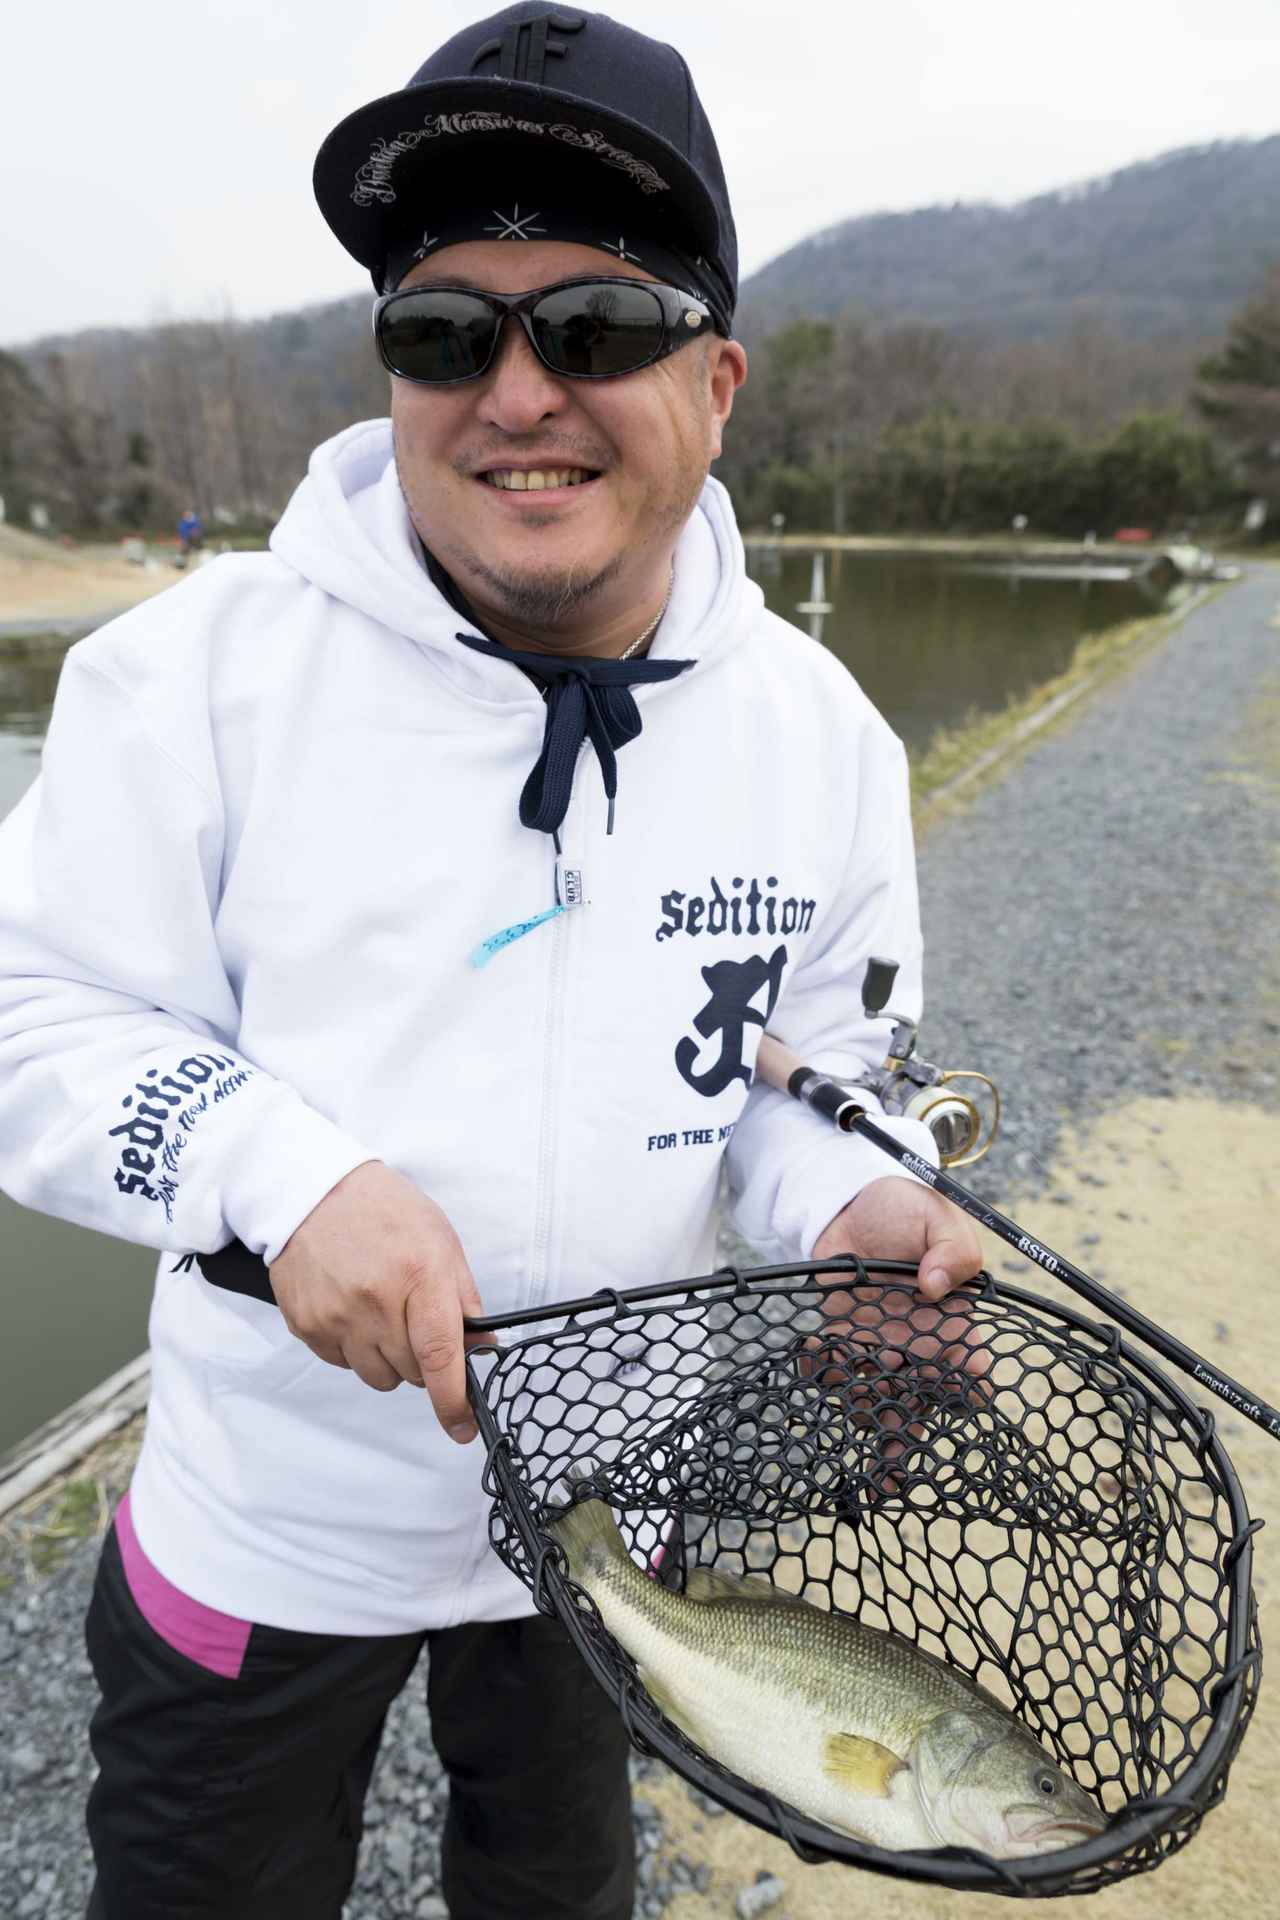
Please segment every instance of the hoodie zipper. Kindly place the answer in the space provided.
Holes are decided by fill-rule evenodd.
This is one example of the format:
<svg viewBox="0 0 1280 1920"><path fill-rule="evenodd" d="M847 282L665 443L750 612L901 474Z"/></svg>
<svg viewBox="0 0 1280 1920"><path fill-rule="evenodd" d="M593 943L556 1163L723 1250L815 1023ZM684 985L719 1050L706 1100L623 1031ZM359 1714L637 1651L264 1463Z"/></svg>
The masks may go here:
<svg viewBox="0 0 1280 1920"><path fill-rule="evenodd" d="M550 961L547 1012L544 1036L540 1129L533 1246L526 1306L539 1301L545 1296L550 1239L555 1166L556 1109L558 1105L560 1036L563 1022L563 985L566 968L566 926L562 919L551 927L552 951Z"/></svg>
<svg viewBox="0 0 1280 1920"><path fill-rule="evenodd" d="M551 941L543 1040L539 1134L532 1251L526 1283L517 1304L522 1308L542 1303L547 1295L547 1275L553 1218L557 1123L560 1088L561 1038L564 1021L568 942L580 915L570 912L552 920L539 937ZM491 1551L487 1513L482 1516L471 1561L464 1578L459 1580L450 1624L458 1624L463 1614L465 1596L480 1580ZM572 845L566 833L576 810L572 801L561 831L562 846ZM581 875L581 861L575 860L569 864Z"/></svg>
<svg viewBox="0 0 1280 1920"><path fill-rule="evenodd" d="M544 936L551 940L543 1045L542 1074L533 1245L524 1305L538 1304L548 1297L548 1266L553 1223L558 1131L558 1112L563 1074L563 1035L570 942L581 938L576 930L583 915L569 910L551 922ZM570 805L560 832L561 851L556 864L558 888L564 884L563 875L572 874L581 890L584 864L581 854L587 801L578 776L588 749L585 741L579 755Z"/></svg>

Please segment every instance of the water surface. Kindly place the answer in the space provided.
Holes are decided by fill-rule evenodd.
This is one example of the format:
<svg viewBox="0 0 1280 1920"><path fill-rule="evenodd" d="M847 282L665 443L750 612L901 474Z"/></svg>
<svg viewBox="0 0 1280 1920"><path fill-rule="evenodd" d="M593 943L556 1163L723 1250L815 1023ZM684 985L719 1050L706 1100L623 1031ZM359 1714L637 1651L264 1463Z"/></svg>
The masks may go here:
<svg viewBox="0 0 1280 1920"><path fill-rule="evenodd" d="M912 752L922 751L939 729L957 727L973 714L991 713L1065 669L1083 636L1155 611L1151 596L1128 582L1030 578L996 574L952 557L838 552L823 555L826 597L833 610L822 619L821 639L848 667ZM748 565L773 611L808 630L811 617L795 610L811 598L813 556L800 550L748 549Z"/></svg>
<svg viewBox="0 0 1280 1920"><path fill-rule="evenodd" d="M147 1314L157 1255L153 1252L29 1210L0 1193L0 1303L3 1309L4 1340L0 1344L0 1453L133 1358L145 1347ZM40 751L61 663L61 654L40 653L24 658L0 657L0 818L18 802L39 772Z"/></svg>

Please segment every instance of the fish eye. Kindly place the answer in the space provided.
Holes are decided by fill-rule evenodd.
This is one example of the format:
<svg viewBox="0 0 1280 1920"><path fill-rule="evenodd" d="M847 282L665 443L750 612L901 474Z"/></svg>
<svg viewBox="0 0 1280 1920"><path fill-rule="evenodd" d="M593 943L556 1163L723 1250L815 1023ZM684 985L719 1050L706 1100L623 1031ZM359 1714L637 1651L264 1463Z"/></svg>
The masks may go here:
<svg viewBox="0 0 1280 1920"><path fill-rule="evenodd" d="M1037 1776L1035 1784L1040 1792L1047 1796L1051 1796L1057 1792L1057 1782L1054 1776L1046 1771Z"/></svg>

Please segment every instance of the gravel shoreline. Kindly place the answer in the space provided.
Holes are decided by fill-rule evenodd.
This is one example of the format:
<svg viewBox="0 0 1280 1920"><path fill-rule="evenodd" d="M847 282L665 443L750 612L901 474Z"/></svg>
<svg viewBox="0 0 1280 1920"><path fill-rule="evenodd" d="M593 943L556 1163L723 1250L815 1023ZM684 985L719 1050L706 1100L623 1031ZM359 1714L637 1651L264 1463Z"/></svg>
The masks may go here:
<svg viewBox="0 0 1280 1920"><path fill-rule="evenodd" d="M1268 783L1250 763L1249 730L1280 697L1280 569L1257 567L1194 611L1168 638L1033 745L1023 760L954 816L925 833L919 863L926 960L925 1057L990 1073L1006 1101L1001 1136L968 1182L986 1198L1042 1183L1060 1135L1130 1097L1196 1092L1275 1107L1280 1046L1280 961L1277 956L1275 855L1280 833L1280 766Z"/></svg>
<svg viewBox="0 0 1280 1920"><path fill-rule="evenodd" d="M1275 850L1280 841L1280 767L1268 781L1248 762L1248 728L1280 695L1280 570L1258 567L1190 615L1167 639L1029 746L1018 762L926 833L919 860L927 962L923 1054L954 1066L976 1066L997 1080L1007 1105L1000 1141L969 1182L994 1202L1043 1182L1061 1137L1129 1097L1198 1092L1276 1109L1280 973L1276 952ZM0 1540L0 1572L15 1576L0 1598L0 1785L8 1817L0 1829L0 1920L81 1920L91 1879L81 1813L93 1766L83 1733L94 1695L80 1632L99 1544L74 1542L55 1572L33 1582ZM346 1920L439 1920L438 1830L445 1785L431 1744L422 1685L416 1680L393 1708L370 1799L366 1841ZM660 1817L644 1795L654 1764L636 1759L639 1920L657 1920L677 1894L703 1889L710 1871L694 1859L666 1856ZM783 1884L757 1879L745 1848L737 1910L745 1917L777 1909ZM1099 1173L1122 1186L1123 1165ZM719 1811L698 1798L699 1819Z"/></svg>

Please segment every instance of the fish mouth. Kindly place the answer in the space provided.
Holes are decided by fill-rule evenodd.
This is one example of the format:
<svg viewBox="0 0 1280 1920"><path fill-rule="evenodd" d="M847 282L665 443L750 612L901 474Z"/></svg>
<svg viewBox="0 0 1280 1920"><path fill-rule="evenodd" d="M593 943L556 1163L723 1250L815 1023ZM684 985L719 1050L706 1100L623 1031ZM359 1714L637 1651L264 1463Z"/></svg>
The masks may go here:
<svg viewBox="0 0 1280 1920"><path fill-rule="evenodd" d="M1016 1842L1021 1849L1036 1853L1062 1850L1082 1843L1104 1832L1107 1822L1102 1820L1092 1821L1081 1818L1044 1820L1023 1827L1016 1833Z"/></svg>
<svg viewBox="0 0 1280 1920"><path fill-rule="evenodd" d="M1076 1805L1054 1808L1025 1803L1006 1808L1003 1821L1006 1857L1027 1856L1062 1850L1079 1845L1105 1831L1108 1821L1098 1810Z"/></svg>

